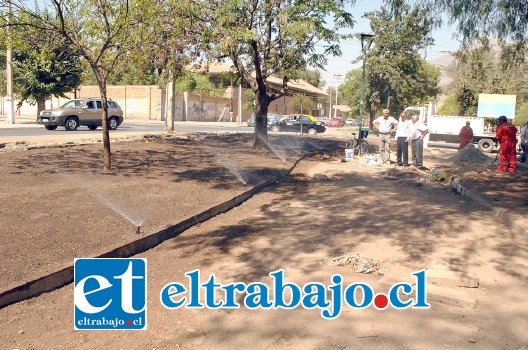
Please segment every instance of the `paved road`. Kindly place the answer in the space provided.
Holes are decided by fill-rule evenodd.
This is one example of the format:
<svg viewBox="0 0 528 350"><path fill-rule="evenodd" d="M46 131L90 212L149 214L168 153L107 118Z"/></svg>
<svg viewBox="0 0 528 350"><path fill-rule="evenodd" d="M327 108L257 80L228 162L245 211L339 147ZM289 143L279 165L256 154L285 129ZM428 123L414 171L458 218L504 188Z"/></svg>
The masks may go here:
<svg viewBox="0 0 528 350"><path fill-rule="evenodd" d="M18 142L22 141L31 142L52 142L71 141L84 139L101 138L101 127L94 131L92 131L83 126L74 131L67 131L61 127L53 131L47 130L41 125L36 124L32 119L17 119L17 124L6 124L4 120L0 120L0 143L5 142ZM164 122L158 121L127 121L115 130L110 132L110 138L119 137L135 136L147 134L154 134L164 132L165 126ZM175 131L190 132L245 132L249 133L253 132L253 128L245 126L238 127L233 123L212 123L190 122L177 122L175 125Z"/></svg>
<svg viewBox="0 0 528 350"><path fill-rule="evenodd" d="M13 137L20 136L42 136L67 134L86 135L91 135L101 132L101 127L94 131L89 130L87 127L82 126L75 131L67 131L63 128L59 128L53 131L46 130L43 126L34 124L16 124L7 128L0 128L0 137L7 136ZM128 122L119 126L117 130L111 131L112 134L118 134L130 132L153 133L164 131L164 124L160 121L147 123L145 122ZM179 124L175 124L175 130L190 132L207 131L223 131L252 132L254 128L244 127L218 125L188 124Z"/></svg>

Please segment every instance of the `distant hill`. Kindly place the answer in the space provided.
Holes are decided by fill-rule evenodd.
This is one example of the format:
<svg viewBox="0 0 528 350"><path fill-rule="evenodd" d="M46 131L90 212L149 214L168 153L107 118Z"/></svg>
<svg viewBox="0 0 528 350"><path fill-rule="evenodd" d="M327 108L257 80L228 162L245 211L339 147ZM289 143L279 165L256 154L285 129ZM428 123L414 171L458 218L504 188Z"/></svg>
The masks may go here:
<svg viewBox="0 0 528 350"><path fill-rule="evenodd" d="M454 62L454 57L450 54L448 53L437 57L433 59L428 60L429 63L439 68L441 72L440 80L439 83L439 87L441 88L445 88L454 80L447 76L446 69L449 66Z"/></svg>

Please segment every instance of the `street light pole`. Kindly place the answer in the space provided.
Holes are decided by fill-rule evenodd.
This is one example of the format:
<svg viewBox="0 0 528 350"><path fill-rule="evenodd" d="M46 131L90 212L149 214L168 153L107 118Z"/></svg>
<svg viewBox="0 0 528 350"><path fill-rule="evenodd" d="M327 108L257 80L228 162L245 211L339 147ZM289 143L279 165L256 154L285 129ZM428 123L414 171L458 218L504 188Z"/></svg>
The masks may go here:
<svg viewBox="0 0 528 350"><path fill-rule="evenodd" d="M12 59L12 52L11 43L8 39L6 54L6 80L7 84L6 88L7 96L7 117L6 119L8 124L15 124L14 94L13 91L13 82ZM11 1L8 1L8 20L10 25L11 20L12 10L11 5ZM11 29L9 25L7 28L7 37L10 38L10 31Z"/></svg>
<svg viewBox="0 0 528 350"><path fill-rule="evenodd" d="M364 106L365 90L365 80L366 58L366 52L370 47L372 43L374 35L370 34L362 33L360 35L361 39L361 43L363 55L362 79L361 82L361 93L359 111L360 114L359 119L359 138L362 139L362 123Z"/></svg>

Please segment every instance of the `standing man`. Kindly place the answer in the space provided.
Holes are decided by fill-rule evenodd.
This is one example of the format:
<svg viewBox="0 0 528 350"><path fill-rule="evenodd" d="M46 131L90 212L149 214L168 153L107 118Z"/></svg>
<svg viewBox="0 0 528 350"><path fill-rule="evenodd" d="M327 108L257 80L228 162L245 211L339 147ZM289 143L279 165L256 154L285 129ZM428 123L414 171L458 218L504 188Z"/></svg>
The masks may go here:
<svg viewBox="0 0 528 350"><path fill-rule="evenodd" d="M473 131L471 127L470 126L470 122L466 120L466 126L462 127L459 133L460 144L459 145L458 150L460 150L473 141Z"/></svg>
<svg viewBox="0 0 528 350"><path fill-rule="evenodd" d="M410 122L407 118L407 113L402 111L399 121L397 125L396 135L397 145L397 166L409 166L408 159L408 145L407 140L409 136L410 130Z"/></svg>
<svg viewBox="0 0 528 350"><path fill-rule="evenodd" d="M383 115L379 117L374 121L374 125L379 131L379 150L381 159L383 163L389 161L390 155L390 150L391 134L394 130L397 123L398 123L396 119L389 115L389 109L383 109Z"/></svg>
<svg viewBox="0 0 528 350"><path fill-rule="evenodd" d="M520 161L523 163L527 160L528 154L528 120L525 125L521 130L521 136L520 134L521 142L522 153Z"/></svg>
<svg viewBox="0 0 528 350"><path fill-rule="evenodd" d="M413 165L418 168L422 170L428 170L423 165L423 140L425 136L428 132L428 129L422 121L418 120L418 115L413 115L412 120L410 124L410 135L407 142L411 142Z"/></svg>
<svg viewBox="0 0 528 350"><path fill-rule="evenodd" d="M504 172L508 171L512 174L516 168L516 140L517 128L512 124L508 122L506 116L500 116L498 119L499 126L497 128L496 139L500 144L499 162L497 172Z"/></svg>

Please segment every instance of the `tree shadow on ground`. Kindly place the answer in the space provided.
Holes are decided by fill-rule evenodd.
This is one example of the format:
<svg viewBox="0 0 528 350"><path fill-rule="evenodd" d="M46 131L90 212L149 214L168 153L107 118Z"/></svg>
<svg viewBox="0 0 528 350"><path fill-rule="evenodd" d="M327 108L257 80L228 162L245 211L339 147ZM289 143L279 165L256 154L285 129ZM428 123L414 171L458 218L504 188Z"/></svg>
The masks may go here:
<svg viewBox="0 0 528 350"><path fill-rule="evenodd" d="M443 258L457 271L467 271L478 267L479 237L473 234L468 238L468 221L479 222L483 216L489 216L488 211L469 203L446 190L402 185L405 195L393 188L394 183L388 180L342 175L348 186L334 186L333 182L319 183L305 178L293 177L269 188L265 191L279 194L274 200L258 207L259 216L241 220L233 225L226 225L213 231L190 236L183 235L177 238L177 246L184 247L184 253L200 251L206 256L217 254L235 254L237 261L248 267L235 273L240 280L253 280L272 270L298 264L303 256L318 250L324 251L327 256L338 256L353 252L356 245L375 242L382 239L395 253L394 262L411 268L430 266L432 257ZM496 240L493 249L508 261L512 249L506 249L503 242L507 229L489 233L489 242ZM468 240L463 247L452 247L453 242L462 237ZM264 244L257 249L248 248L257 241ZM320 262L305 267L307 274ZM462 249L462 254L450 255L455 249ZM510 275L517 276L518 272L502 269ZM239 250L242 243L249 247L245 250ZM203 260L205 267L212 261Z"/></svg>

